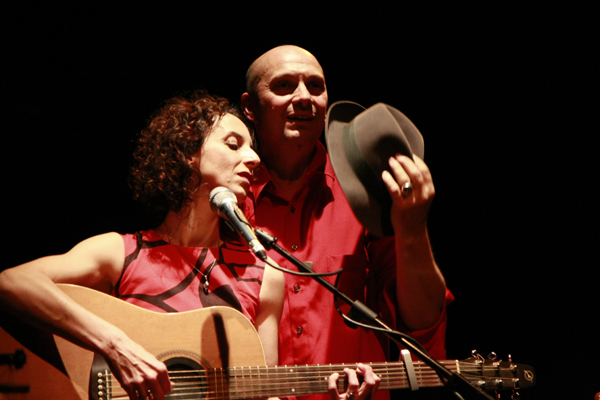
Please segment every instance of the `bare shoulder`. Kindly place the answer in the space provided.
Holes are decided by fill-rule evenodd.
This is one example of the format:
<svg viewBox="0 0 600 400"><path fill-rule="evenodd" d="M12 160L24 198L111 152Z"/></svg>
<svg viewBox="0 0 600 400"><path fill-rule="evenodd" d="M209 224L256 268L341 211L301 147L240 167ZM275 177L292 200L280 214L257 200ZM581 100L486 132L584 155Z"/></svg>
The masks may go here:
<svg viewBox="0 0 600 400"><path fill-rule="evenodd" d="M111 232L86 239L76 245L70 250L63 254L46 256L9 269L3 272L3 279L22 283L27 286L36 287L36 282L68 283L97 289L105 292L109 292L120 276L123 268L125 248L123 238L117 233Z"/></svg>
<svg viewBox="0 0 600 400"><path fill-rule="evenodd" d="M125 248L124 241L121 235L115 232L111 232L91 237L80 242L65 254L47 257L34 261L33 264L37 264L55 283L71 283L89 287L103 287L103 291L115 284L122 272L125 254Z"/></svg>
<svg viewBox="0 0 600 400"><path fill-rule="evenodd" d="M72 248L67 254L91 253L101 257L106 256L110 257L111 254L119 252L121 257L124 253L124 241L122 236L115 232L110 232L91 237L82 241Z"/></svg>

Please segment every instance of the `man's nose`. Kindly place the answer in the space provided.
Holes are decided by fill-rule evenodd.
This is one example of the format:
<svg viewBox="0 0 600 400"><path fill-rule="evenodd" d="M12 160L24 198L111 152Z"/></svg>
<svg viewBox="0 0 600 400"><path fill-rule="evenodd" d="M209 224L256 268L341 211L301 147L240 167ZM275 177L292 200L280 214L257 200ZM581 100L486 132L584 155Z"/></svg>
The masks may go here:
<svg viewBox="0 0 600 400"><path fill-rule="evenodd" d="M296 88L294 95L294 103L298 104L304 107L308 106L311 102L311 95L308 89L305 85L304 82L300 82Z"/></svg>

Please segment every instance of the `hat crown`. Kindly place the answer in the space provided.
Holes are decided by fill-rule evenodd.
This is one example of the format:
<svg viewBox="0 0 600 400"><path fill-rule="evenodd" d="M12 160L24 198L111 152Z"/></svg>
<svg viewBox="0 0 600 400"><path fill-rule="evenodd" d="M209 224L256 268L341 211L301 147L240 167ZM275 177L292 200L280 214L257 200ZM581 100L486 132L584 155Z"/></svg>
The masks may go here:
<svg viewBox="0 0 600 400"><path fill-rule="evenodd" d="M348 101L340 101L331 105L328 111L325 134L330 159L341 187L355 215L365 228L375 235L386 236L395 234L390 220L391 198L381 176L383 170L389 169L389 159L400 153L412 158L414 153L422 159L424 155L424 143L421 134L408 118L398 110L383 103L378 103L367 109L356 103Z"/></svg>
<svg viewBox="0 0 600 400"><path fill-rule="evenodd" d="M402 128L400 122L404 114L396 115L390 107L382 103L378 103L356 116L350 124L354 132L356 142L362 153L365 160L373 171L378 175L384 170L388 168L388 159L399 153L403 154L412 158L413 150L406 134Z"/></svg>

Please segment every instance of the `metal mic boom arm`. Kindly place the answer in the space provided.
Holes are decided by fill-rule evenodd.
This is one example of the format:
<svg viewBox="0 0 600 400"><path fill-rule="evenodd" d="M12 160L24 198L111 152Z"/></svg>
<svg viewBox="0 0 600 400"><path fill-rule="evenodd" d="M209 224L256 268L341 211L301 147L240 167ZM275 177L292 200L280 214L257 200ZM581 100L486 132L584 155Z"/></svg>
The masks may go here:
<svg viewBox="0 0 600 400"><path fill-rule="evenodd" d="M430 356L424 350L407 339L401 333L394 331L383 322L379 318L378 314L373 311L360 301L351 299L337 288L321 276L311 276L340 299L352 307L349 314L355 319L378 325L381 329L378 329L399 345L407 349L435 371L444 383L445 387L455 394L459 399L463 399L459 392L463 393L467 399L485 399L494 400L491 396L472 385L469 381L459 374L452 372ZM258 228L255 228L254 231L258 239L267 250L273 249L297 267L299 271L309 272L310 273L314 272L311 267L300 261L276 243L278 239Z"/></svg>

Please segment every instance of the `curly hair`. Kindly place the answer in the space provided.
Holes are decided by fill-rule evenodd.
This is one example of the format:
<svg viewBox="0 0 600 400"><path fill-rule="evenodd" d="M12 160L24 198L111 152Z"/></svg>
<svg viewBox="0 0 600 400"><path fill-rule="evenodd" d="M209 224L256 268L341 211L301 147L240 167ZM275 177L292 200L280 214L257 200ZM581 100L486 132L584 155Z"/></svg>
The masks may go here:
<svg viewBox="0 0 600 400"><path fill-rule="evenodd" d="M188 95L180 95L166 101L163 107L153 114L147 127L141 131L137 141L137 147L133 154L134 160L130 170L129 184L134 193L134 197L153 212L158 221L162 221L170 209L176 212L192 200L191 195L200 183L200 172L188 161L192 156L198 153L208 134L216 123L226 114L232 114L244 122L249 129L254 143L253 128L237 107L224 98L212 95L203 90L197 90Z"/></svg>

